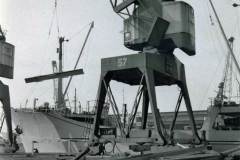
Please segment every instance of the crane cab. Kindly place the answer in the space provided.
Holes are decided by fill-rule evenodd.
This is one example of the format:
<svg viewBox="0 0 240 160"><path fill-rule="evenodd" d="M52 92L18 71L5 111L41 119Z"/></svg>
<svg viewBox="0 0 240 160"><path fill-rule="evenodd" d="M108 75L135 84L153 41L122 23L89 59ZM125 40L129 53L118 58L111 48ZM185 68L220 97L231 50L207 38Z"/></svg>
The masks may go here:
<svg viewBox="0 0 240 160"><path fill-rule="evenodd" d="M15 48L14 45L11 44L4 41L0 41L0 76L3 77L11 79L13 79L14 63L14 52Z"/></svg>
<svg viewBox="0 0 240 160"><path fill-rule="evenodd" d="M191 55L195 55L195 32L194 15L192 7L186 3L182 2L172 1L165 1L157 0L153 1L145 0L139 0L138 5L134 10L132 15L129 16L124 22L124 45L128 48L133 50L142 51L145 46L151 46L157 48L161 51L172 52L175 48L179 48L183 50L186 54Z"/></svg>

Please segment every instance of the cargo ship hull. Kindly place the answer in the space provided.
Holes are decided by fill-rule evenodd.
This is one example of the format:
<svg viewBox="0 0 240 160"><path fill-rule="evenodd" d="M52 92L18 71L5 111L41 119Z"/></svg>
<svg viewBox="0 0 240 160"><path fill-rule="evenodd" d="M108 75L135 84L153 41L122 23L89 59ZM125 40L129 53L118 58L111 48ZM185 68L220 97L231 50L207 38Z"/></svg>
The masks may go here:
<svg viewBox="0 0 240 160"><path fill-rule="evenodd" d="M56 112L51 111L47 112L43 112L25 111L17 109L12 109L13 128L19 132L17 137L17 142L21 144L24 148L25 152L29 153L34 149L41 153L60 153L79 152L86 141L90 132L91 124L81 122L67 118Z"/></svg>

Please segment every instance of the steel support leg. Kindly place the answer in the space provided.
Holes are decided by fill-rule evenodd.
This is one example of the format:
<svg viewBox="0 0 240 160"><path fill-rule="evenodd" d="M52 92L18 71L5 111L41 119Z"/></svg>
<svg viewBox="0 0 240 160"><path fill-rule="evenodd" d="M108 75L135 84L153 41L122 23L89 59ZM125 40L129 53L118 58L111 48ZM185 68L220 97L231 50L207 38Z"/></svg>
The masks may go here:
<svg viewBox="0 0 240 160"><path fill-rule="evenodd" d="M141 92L137 100L137 102L135 102L133 108L135 109L133 113L132 118L130 121L130 123L128 129L127 135L129 138L130 132L131 130L136 116L139 105L142 95L143 92L141 88L140 92Z"/></svg>
<svg viewBox="0 0 240 160"><path fill-rule="evenodd" d="M143 92L143 96L142 111L142 129L146 129L148 114L149 103L149 99L148 94L147 87L148 86L144 85Z"/></svg>
<svg viewBox="0 0 240 160"><path fill-rule="evenodd" d="M155 89L154 76L153 70L149 69L147 69L145 73L146 82L148 91L149 98L151 106L151 108L153 115L155 127L159 135L163 141L164 146L166 144L167 144L166 138L165 137L162 131L162 130L164 127L161 120L159 119L161 119L157 106L156 93Z"/></svg>
<svg viewBox="0 0 240 160"><path fill-rule="evenodd" d="M0 80L0 99L3 105L3 110L5 115L7 127L8 133L8 137L11 144L13 144L13 139L12 126L11 109L10 102L10 98L9 89L7 85L4 85Z"/></svg>
<svg viewBox="0 0 240 160"><path fill-rule="evenodd" d="M106 76L104 75L106 74L102 75L101 74L100 82L98 90L97 103L96 110L96 114L94 120L94 122L93 127L94 125L93 131L93 135L97 137L99 137L99 131L100 121L104 105L107 92L105 85L106 83L106 86L109 86L110 78L112 77Z"/></svg>
<svg viewBox="0 0 240 160"><path fill-rule="evenodd" d="M201 140L200 139L198 135L198 134L195 121L192 109L192 107L189 94L186 82L185 73L184 67L182 67L182 82L179 84L178 84L181 89L183 96L186 106L188 114L190 121L191 128L193 133L193 140L195 141L199 141L196 143L200 143Z"/></svg>
<svg viewBox="0 0 240 160"><path fill-rule="evenodd" d="M105 89L107 90L107 94L109 98L110 103L112 107L114 115L117 121L118 126L121 132L121 136L125 136L126 138L126 135L124 127L122 125L120 114L120 113L117 106L115 99L112 93L110 85L109 87L108 87L105 82L104 80Z"/></svg>
<svg viewBox="0 0 240 160"><path fill-rule="evenodd" d="M170 127L170 134L169 132L170 138L169 143L172 144L173 144L174 136L174 132L173 132L175 125L178 114L182 99L183 96L182 91L181 91L179 95L179 96L176 106L173 120Z"/></svg>

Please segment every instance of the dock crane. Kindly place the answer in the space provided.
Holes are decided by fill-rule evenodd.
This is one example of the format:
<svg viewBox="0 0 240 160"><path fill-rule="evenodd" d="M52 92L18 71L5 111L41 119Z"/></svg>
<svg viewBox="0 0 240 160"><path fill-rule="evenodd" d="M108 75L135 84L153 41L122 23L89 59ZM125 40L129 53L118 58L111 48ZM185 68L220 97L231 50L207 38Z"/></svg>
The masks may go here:
<svg viewBox="0 0 240 160"><path fill-rule="evenodd" d="M160 0L156 1L142 0L109 0L112 6L114 11L123 18L124 28L124 46L129 49L140 52L136 54L122 56L102 59L101 73L97 97L98 97L97 111L93 131L93 138L100 137L99 132L100 129L98 120L101 116L102 108L107 95L112 101L112 105L115 111L118 125L121 131L121 137L130 138L132 126L141 100L142 100L142 130L146 130L146 124L148 116L148 111L150 106L153 116L154 126L160 140L162 145L171 144L173 140L174 128L176 120L182 99L184 99L189 117L189 124L191 127L193 138L193 143L200 143L200 138L198 134L194 118L185 75L184 65L173 53L176 48L180 49L186 54L190 56L195 56L195 28L193 8L185 2L170 0ZM110 80L113 80L135 86L139 86L130 117L130 125L125 130L122 126L118 113L118 109L111 91L110 84ZM180 89L179 97L176 106L175 112L169 134L163 123L156 98L156 92L155 88L158 86L168 86L171 85L177 85Z"/></svg>
<svg viewBox="0 0 240 160"><path fill-rule="evenodd" d="M8 78L9 79L13 79L14 62L15 46L7 42L6 43L6 39L5 35L0 26L0 53L1 57L0 68L0 77ZM0 79L0 100L3 106L3 109L4 115L2 120L5 120L7 125L8 135L8 139L10 143L10 144L13 148L15 144L12 129L12 121L11 112L10 97L10 93L8 85L4 84ZM14 152L18 149L15 147L16 148L12 151ZM4 59L6 59L9 61L4 61ZM2 129L2 124L1 127Z"/></svg>

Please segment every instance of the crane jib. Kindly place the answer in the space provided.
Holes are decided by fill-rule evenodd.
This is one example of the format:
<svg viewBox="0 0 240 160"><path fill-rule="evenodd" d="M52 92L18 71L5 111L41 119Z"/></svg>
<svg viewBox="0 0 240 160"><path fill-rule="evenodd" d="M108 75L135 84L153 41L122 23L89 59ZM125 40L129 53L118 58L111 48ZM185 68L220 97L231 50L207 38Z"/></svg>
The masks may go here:
<svg viewBox="0 0 240 160"><path fill-rule="evenodd" d="M75 75L79 75L84 74L83 69L77 69L75 70L74 70L62 72L55 73L51 74L38 76L29 78L25 78L25 82L27 83L38 82L46 80L49 80L57 78L64 78Z"/></svg>

